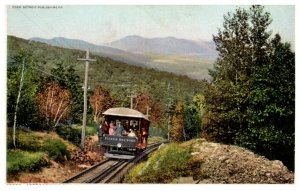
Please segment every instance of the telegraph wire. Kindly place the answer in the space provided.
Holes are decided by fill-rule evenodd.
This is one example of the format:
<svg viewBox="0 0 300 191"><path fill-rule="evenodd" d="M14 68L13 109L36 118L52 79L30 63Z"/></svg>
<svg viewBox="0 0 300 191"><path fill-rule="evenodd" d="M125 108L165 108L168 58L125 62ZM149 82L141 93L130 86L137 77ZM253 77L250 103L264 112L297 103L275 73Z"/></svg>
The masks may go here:
<svg viewBox="0 0 300 191"><path fill-rule="evenodd" d="M38 24L32 19L28 16L22 11L20 10L22 9L16 9L31 22L39 28L42 32L50 34L49 33L48 31L43 29L43 27L42 27ZM52 31L58 35L58 37L62 37L61 36L57 31L55 31L49 23L47 23ZM60 47L65 48L67 48L62 44L57 40L58 39L52 38L56 43L60 45ZM66 44L71 48L69 49L74 49L78 50L78 48L75 48L70 44L65 41L64 40L65 44ZM39 41L34 41L37 42Z"/></svg>
<svg viewBox="0 0 300 191"><path fill-rule="evenodd" d="M101 81L101 80L91 83L95 86L97 82L99 83L110 84L116 84L116 86L120 86L124 87L127 86L131 86L129 85L133 83L130 81ZM18 11L32 23L42 31L42 32L47 33L49 34L50 33L32 19L22 11L19 9L17 9ZM37 70L45 74L53 77L60 80L64 81L65 83L74 84L76 83L74 82L66 81L66 79L61 78L50 73L35 67L31 66L28 66L35 70ZM53 28L48 22L47 24L54 33L55 33L60 37L62 36L55 30ZM68 48L69 46L71 49L80 50L80 49L74 47L66 41L64 41ZM60 45L60 47L65 48L67 48L66 47L54 38L52 38L56 43ZM94 81L93 79L90 80ZM135 86L137 85L132 85Z"/></svg>

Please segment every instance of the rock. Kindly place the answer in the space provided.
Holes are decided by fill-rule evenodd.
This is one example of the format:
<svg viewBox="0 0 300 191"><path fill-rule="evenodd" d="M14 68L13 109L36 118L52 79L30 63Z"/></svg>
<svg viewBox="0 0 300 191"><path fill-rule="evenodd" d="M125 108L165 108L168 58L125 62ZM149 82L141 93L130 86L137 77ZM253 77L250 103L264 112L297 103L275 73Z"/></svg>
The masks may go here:
<svg viewBox="0 0 300 191"><path fill-rule="evenodd" d="M193 179L193 177L180 177L176 179L174 179L172 183L186 184L190 184L195 182Z"/></svg>
<svg viewBox="0 0 300 191"><path fill-rule="evenodd" d="M294 183L294 174L285 167L282 162L277 160L271 161L264 157L256 154L244 148L232 145L227 145L216 143L209 142L205 141L200 144L198 148L195 148L195 146L198 142L192 147L196 150L191 154L202 158L202 163L200 168L201 176L209 178L204 178L198 181L198 183L270 183Z"/></svg>

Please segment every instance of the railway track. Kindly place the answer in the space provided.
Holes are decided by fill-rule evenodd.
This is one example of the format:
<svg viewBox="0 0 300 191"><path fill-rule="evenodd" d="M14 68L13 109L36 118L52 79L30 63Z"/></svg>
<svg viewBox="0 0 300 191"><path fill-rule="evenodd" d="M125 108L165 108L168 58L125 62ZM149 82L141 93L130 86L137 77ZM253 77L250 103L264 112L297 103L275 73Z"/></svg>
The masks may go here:
<svg viewBox="0 0 300 191"><path fill-rule="evenodd" d="M157 149L162 143L167 143L165 142L159 142L161 143L156 143L148 145L147 149L138 155L134 158L129 160L119 159L107 159L97 164L69 179L63 182L64 183L117 183L121 181L124 176L128 171L130 169L137 163L139 162L150 153Z"/></svg>

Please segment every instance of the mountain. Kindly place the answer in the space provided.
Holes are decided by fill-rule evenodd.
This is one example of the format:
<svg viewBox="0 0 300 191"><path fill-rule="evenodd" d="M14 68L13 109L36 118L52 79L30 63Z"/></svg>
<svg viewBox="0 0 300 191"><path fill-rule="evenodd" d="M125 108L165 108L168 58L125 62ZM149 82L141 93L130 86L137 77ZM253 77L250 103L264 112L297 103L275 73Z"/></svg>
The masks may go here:
<svg viewBox="0 0 300 191"><path fill-rule="evenodd" d="M217 53L212 43L214 42L197 41L199 42L185 39L181 39L173 37L153 38L145 38L140 36L134 35L130 35L132 36L127 36L119 40L111 42L105 45L113 48L117 48L129 52L139 54L152 53L156 54L175 55L196 56L207 59L216 59Z"/></svg>
<svg viewBox="0 0 300 191"><path fill-rule="evenodd" d="M63 37L56 37L51 39L47 39L36 37L30 38L31 41L41 42L54 46L56 46L66 48L82 50L85 50L89 48L91 52L95 54L100 56L109 57L115 60L133 64L134 65L143 66L148 60L144 57L137 55L115 48L93 44L82 40L65 38Z"/></svg>
<svg viewBox="0 0 300 191"><path fill-rule="evenodd" d="M156 69L159 70L187 76L194 79L209 79L208 70L213 67L213 62L216 58L217 53L216 53L213 42L195 41L184 39L180 39L172 37L158 38L150 39L134 35L132 36L128 36L116 41L102 45L97 45L82 40L63 38L65 37L57 37L50 39L45 39L36 37L30 39L31 41L42 42L50 45L55 46L73 49L86 50L88 47L92 53L99 56L108 57L117 61L121 61L133 65Z"/></svg>

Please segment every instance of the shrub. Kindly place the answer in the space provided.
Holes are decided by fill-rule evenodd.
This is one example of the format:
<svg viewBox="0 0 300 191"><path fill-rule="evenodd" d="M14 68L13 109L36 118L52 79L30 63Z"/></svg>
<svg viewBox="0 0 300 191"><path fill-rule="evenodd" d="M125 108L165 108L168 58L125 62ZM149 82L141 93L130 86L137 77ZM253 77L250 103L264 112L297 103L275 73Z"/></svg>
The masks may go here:
<svg viewBox="0 0 300 191"><path fill-rule="evenodd" d="M63 138L77 145L79 145L81 141L82 126L80 125L74 125L70 126L60 126L56 128L56 132ZM86 135L88 136L93 135L98 133L98 126L96 125L88 125L87 128Z"/></svg>
<svg viewBox="0 0 300 191"><path fill-rule="evenodd" d="M16 134L16 144L19 149L33 151L38 151L41 147L43 144L43 137L41 137L37 136L32 133L28 132L25 132L21 130L18 130ZM13 143L12 133L12 129L8 128L7 137L7 145L9 149L13 149L14 148Z"/></svg>
<svg viewBox="0 0 300 191"><path fill-rule="evenodd" d="M44 145L42 149L46 152L48 153L49 157L53 160L60 161L64 161L66 156L68 159L70 156L70 154L68 150L67 151L67 147L61 140L55 139L52 140L48 140L45 145Z"/></svg>
<svg viewBox="0 0 300 191"><path fill-rule="evenodd" d="M72 127L73 126L60 126L56 128L56 131L58 135L67 140L77 145L79 145L81 140L81 129Z"/></svg>
<svg viewBox="0 0 300 191"><path fill-rule="evenodd" d="M7 171L8 175L11 175L16 174L21 171L34 171L38 170L42 167L48 165L48 161L44 158L45 154L46 153L40 152L32 152L17 150L8 150L7 155Z"/></svg>

